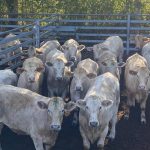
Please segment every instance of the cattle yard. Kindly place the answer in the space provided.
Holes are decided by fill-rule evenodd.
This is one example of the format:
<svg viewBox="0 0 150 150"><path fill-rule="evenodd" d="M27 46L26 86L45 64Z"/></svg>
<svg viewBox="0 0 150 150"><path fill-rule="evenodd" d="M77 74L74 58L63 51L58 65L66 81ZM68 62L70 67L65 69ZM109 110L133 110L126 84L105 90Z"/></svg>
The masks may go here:
<svg viewBox="0 0 150 150"><path fill-rule="evenodd" d="M88 58L93 58L93 53L89 50L94 44L102 42L109 36L118 35L123 39L124 49L124 56L125 60L130 54L132 54L138 51L135 48L134 41L133 37L138 33L150 38L150 15L145 15L119 14L113 15L107 14L103 15L93 14L68 14L64 15L56 14L40 14L38 19L25 18L0 18L0 45L8 43L13 40L20 39L21 43L20 45L9 47L4 50L0 51L0 55L5 54L12 52L17 48L21 46L23 47L23 54L21 53L12 56L6 59L0 60L0 65L1 69L8 68L15 69L19 66L21 66L23 61L27 58L27 51L30 45L39 48L41 43L45 43L47 41L56 39L62 44L67 40L71 38L75 39L80 43L85 45L86 47L84 51L82 51L83 59ZM109 141L105 147L105 150L134 150L132 149L141 150L150 150L150 145L149 141L150 137L150 133L148 132L150 129L150 98L148 98L146 110L147 124L142 126L140 123L140 111L139 106L131 109L131 116L129 120L123 119L124 111L126 108L125 103L126 97L121 93L121 104L119 110L118 117L119 119L117 124L116 135L116 139L112 142ZM64 118L62 129L59 135L53 150L82 150L83 148L82 139L79 131L77 127L72 126L71 121L73 116L71 113L71 116ZM2 132L1 140L3 150L34 150L34 146L32 140L27 136L20 136L14 133L9 129L5 127ZM10 33L17 35L18 36L5 40L1 40ZM125 77L121 76L121 90L124 89L124 78ZM43 90L43 95L47 95L45 86ZM96 144L90 149L96 150ZM17 58L21 56L21 62ZM44 19L39 19L40 18L46 18Z"/></svg>

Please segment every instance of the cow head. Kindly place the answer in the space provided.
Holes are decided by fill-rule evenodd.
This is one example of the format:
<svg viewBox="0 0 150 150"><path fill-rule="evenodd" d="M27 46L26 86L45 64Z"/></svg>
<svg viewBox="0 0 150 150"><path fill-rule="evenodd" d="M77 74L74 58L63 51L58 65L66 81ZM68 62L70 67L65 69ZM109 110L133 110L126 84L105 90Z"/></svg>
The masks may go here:
<svg viewBox="0 0 150 150"><path fill-rule="evenodd" d="M83 83L87 81L89 79L90 79L94 78L98 75L94 73L87 73L85 69L81 68L76 68L74 72L73 79L74 77L75 83L75 91L80 92L84 91L83 90Z"/></svg>
<svg viewBox="0 0 150 150"><path fill-rule="evenodd" d="M69 113L70 112L76 108L76 106L74 102L65 103L62 98L58 97L53 97L47 102L49 103L47 103L43 101L38 101L37 104L40 109L46 109L48 113L48 116L50 119L49 118L50 122L50 130L60 131L61 130L61 126L63 118L63 116L65 113Z"/></svg>
<svg viewBox="0 0 150 150"><path fill-rule="evenodd" d="M143 36L138 34L138 35L135 36L135 48L139 50L141 50L143 47L143 43L144 45L143 40Z"/></svg>
<svg viewBox="0 0 150 150"><path fill-rule="evenodd" d="M49 67L53 67L54 72L55 76L55 79L58 80L62 80L64 78L65 72L65 67L68 66L66 67L71 67L74 63L70 61L68 61L68 62L61 59L56 59L52 62L46 62L46 66Z"/></svg>
<svg viewBox="0 0 150 150"><path fill-rule="evenodd" d="M67 59L71 61L76 62L77 61L77 57L76 57L78 53L82 51L85 47L84 45L80 45L76 46L78 45L73 45L69 46L63 45L62 47L62 51L63 51Z"/></svg>
<svg viewBox="0 0 150 150"><path fill-rule="evenodd" d="M111 106L112 106L113 102L112 100L101 100L99 96L93 95L92 95L86 98L84 99L86 100L78 100L76 105L81 109L84 111L85 111L88 122L90 127L94 127L95 128L100 126L101 125L101 121L103 120L98 119L103 117L101 117L103 112L103 111Z"/></svg>
<svg viewBox="0 0 150 150"><path fill-rule="evenodd" d="M138 82L137 85L138 83L137 87L140 91L141 90L147 91L148 89L147 90L148 86L147 88L148 81L150 77L150 72L148 68L146 67L141 67L135 70L129 70L129 72L130 76L137 79Z"/></svg>
<svg viewBox="0 0 150 150"><path fill-rule="evenodd" d="M93 51L94 59L96 62L100 59L99 58L103 51L105 51L109 49L102 44L97 44L93 46Z"/></svg>
<svg viewBox="0 0 150 150"><path fill-rule="evenodd" d="M33 83L37 80L35 79L39 79L41 72L45 71L44 70L44 66L43 65L38 67L33 67L19 68L17 69L17 73L20 74L24 72L26 75L27 82L32 83Z"/></svg>

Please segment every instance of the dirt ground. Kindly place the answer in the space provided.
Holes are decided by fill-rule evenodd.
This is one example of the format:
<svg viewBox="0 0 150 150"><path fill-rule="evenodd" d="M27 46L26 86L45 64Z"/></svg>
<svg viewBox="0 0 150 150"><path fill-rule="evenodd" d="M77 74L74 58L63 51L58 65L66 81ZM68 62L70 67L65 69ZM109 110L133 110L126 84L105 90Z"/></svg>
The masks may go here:
<svg viewBox="0 0 150 150"><path fill-rule="evenodd" d="M121 102L119 112L118 114L119 118L116 129L116 137L114 141L106 143L105 150L150 150L150 96L148 99L147 104L146 115L147 121L147 125L141 125L140 122L140 110L138 106L138 104L135 108L131 108L130 120L126 120L123 118L124 108L124 102L126 98L121 96ZM79 132L78 127L73 127L71 123L72 116L71 116L67 118L64 118L62 129L56 142L56 144L53 149L54 150L83 150L82 143L82 139ZM3 150L35 150L33 143L30 137L28 136L20 136L14 133L9 129L6 126L2 131L1 142L2 140L2 146ZM92 150L96 150L96 145L93 145L91 149ZM124 87L123 82L121 82L121 90ZM88 53L88 54L91 58L91 53Z"/></svg>

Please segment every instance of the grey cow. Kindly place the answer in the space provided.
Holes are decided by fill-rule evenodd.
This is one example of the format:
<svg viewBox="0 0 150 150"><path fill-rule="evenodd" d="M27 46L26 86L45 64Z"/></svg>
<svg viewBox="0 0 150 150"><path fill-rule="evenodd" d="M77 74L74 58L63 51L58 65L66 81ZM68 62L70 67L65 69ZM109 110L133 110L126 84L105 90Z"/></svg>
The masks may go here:
<svg viewBox="0 0 150 150"><path fill-rule="evenodd" d="M72 77L72 72L70 70L70 65L74 64L72 63L74 62L68 62L63 52L60 51L56 49L55 49L48 53L46 60L46 73L47 79L48 95L49 97L58 96L63 97L61 98L66 98L67 94L69 91L70 78Z"/></svg>
<svg viewBox="0 0 150 150"><path fill-rule="evenodd" d="M49 98L45 97L26 89L21 88L8 85L0 85L0 134L4 124L6 125L12 130L17 133L29 135L32 139L36 150L50 150L53 145L55 144L58 134L61 129L61 125L63 120L63 116L66 111L67 113L71 111L75 108L75 104L72 102L66 104L63 100L62 98L58 97Z"/></svg>

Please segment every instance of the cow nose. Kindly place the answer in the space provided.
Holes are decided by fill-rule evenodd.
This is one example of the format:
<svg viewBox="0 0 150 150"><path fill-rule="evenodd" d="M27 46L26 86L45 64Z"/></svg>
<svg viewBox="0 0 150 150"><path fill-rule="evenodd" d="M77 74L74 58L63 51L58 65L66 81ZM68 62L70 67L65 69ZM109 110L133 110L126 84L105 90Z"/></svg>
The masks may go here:
<svg viewBox="0 0 150 150"><path fill-rule="evenodd" d="M51 125L51 129L56 131L60 131L61 130L61 126L59 125Z"/></svg>
<svg viewBox="0 0 150 150"><path fill-rule="evenodd" d="M143 85L139 85L139 89L141 90L145 90L145 86Z"/></svg>
<svg viewBox="0 0 150 150"><path fill-rule="evenodd" d="M76 61L76 57L71 57L71 59L70 60L74 62Z"/></svg>
<svg viewBox="0 0 150 150"><path fill-rule="evenodd" d="M81 87L79 86L77 86L76 89L76 91L81 91Z"/></svg>
<svg viewBox="0 0 150 150"><path fill-rule="evenodd" d="M35 82L35 78L33 77L29 77L29 82L32 82L30 83Z"/></svg>
<svg viewBox="0 0 150 150"><path fill-rule="evenodd" d="M62 77L57 77L56 80L62 80Z"/></svg>
<svg viewBox="0 0 150 150"><path fill-rule="evenodd" d="M90 122L90 126L93 127L97 127L98 126L98 122L94 121L96 122Z"/></svg>

